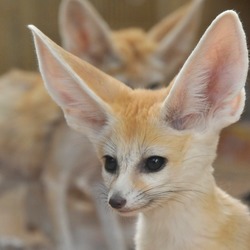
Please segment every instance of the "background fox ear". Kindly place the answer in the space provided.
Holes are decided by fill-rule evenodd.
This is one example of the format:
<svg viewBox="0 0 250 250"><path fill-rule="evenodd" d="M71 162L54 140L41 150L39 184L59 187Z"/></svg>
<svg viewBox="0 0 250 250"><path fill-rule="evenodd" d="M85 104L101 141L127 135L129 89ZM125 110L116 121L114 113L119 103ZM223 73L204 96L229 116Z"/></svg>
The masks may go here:
<svg viewBox="0 0 250 250"><path fill-rule="evenodd" d="M166 79L171 81L174 75L178 72L183 63L194 48L195 43L197 39L197 33L200 25L202 13L202 8L205 0L191 0L191 2L180 8L164 19L155 26L148 32L148 36L152 39L158 42L158 47L154 55L157 59L163 62L167 65L167 69L172 78Z"/></svg>
<svg viewBox="0 0 250 250"><path fill-rule="evenodd" d="M59 27L62 40L62 46L68 51L81 58L86 60L99 67L103 65L120 63L120 58L115 46L112 40L112 33L105 21L101 17L97 12L90 4L87 0L63 0L60 7L59 14Z"/></svg>
<svg viewBox="0 0 250 250"><path fill-rule="evenodd" d="M248 70L248 54L245 35L240 21L236 13L232 11L226 11L217 17L207 30L201 39L196 48L186 62L180 72L175 79L169 94L165 101L163 111L164 117L174 129L180 130L189 129L197 129L201 130L207 128L220 129L233 123L239 119L244 107L245 99L245 94L244 87Z"/></svg>
<svg viewBox="0 0 250 250"><path fill-rule="evenodd" d="M112 112L110 104L116 98L120 98L119 94L122 92L124 94L128 88L124 85L113 78L107 75L85 62L65 51L53 42L34 26L30 25L29 27L33 33L40 70L45 83L45 85L49 93L54 100L62 109L69 125L76 130L85 133L92 137L97 136L112 119Z"/></svg>

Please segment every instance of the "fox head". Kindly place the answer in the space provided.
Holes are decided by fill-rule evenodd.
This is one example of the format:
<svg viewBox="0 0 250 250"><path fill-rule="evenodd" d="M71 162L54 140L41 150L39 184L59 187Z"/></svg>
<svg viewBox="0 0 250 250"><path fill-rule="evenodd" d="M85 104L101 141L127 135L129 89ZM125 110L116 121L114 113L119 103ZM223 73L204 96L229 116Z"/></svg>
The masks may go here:
<svg viewBox="0 0 250 250"><path fill-rule="evenodd" d="M126 215L153 208L171 200L182 199L185 192L206 188L212 177L212 169L211 165L215 157L218 138L221 129L235 122L239 119L244 107L245 95L244 87L248 69L248 55L245 36L241 23L236 13L232 11L226 11L217 17L207 30L179 73L167 88L155 91L139 89L133 90L85 62L65 51L54 43L35 27L29 26L33 33L41 73L48 91L56 103L62 108L69 126L87 136L93 144L103 164L103 175L108 191L108 198L110 205L120 213Z"/></svg>
<svg viewBox="0 0 250 250"><path fill-rule="evenodd" d="M102 18L86 0L63 0L59 12L59 26L62 39L62 44L65 49L83 59L112 76L132 87L156 88L169 83L175 75L193 48L196 35L200 22L201 11L204 0L192 0L186 5L177 10L169 16L164 19L147 32L137 28L130 28L113 32L111 30Z"/></svg>

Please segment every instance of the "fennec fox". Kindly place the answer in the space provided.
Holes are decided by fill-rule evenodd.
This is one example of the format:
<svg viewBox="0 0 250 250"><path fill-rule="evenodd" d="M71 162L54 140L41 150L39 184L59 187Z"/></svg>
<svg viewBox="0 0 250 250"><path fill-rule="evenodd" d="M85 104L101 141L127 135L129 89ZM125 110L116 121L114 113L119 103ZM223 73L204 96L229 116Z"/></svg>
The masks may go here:
<svg viewBox="0 0 250 250"><path fill-rule="evenodd" d="M37 185L42 185L48 205L50 214L50 220L54 226L53 231L59 244L59 249L73 249L69 242L69 224L65 218L67 217L65 205L66 194L70 184L78 183L79 169L80 167L81 185L82 193L86 194L91 205L95 207L89 183L100 178L100 164L87 138L80 137L73 131L69 129L64 121L61 111L49 98L41 83L40 75L35 73L15 70L1 77L0 84L2 94L0 100L3 110L0 115L0 125L2 133L0 139L0 160L4 166L1 174L19 176L32 182L27 204L33 204L34 196L38 201ZM147 32L137 28L133 28L117 31L112 31L100 16L86 0L63 0L60 7L59 16L59 24L63 47L76 55L88 61L117 78L121 79L132 87L139 87L152 88L164 83L173 76L192 49L200 21L201 10L204 0L193 0L164 19ZM39 220L41 212L28 205L28 224L34 226L41 226L45 219ZM4 186L10 186L9 178L5 178ZM92 220L98 223L98 219L93 216ZM86 249L88 244L83 239ZM108 227L112 225L109 218ZM47 221L43 227L47 228ZM90 166L87 169L81 166ZM171 70L167 71L165 65ZM110 238L108 242L113 243ZM113 230L106 230L107 233ZM38 180L42 179L42 184ZM104 217L107 218L106 211Z"/></svg>
<svg viewBox="0 0 250 250"><path fill-rule="evenodd" d="M248 54L245 35L240 21L235 11L226 11L217 17L205 33L179 73L167 88L155 91L138 89L133 90L85 62L65 51L54 43L35 27L30 26L34 36L39 65L46 87L51 96L64 112L68 125L77 131L86 134L94 146L100 159L103 163L103 175L108 191L108 203L121 215L139 215L136 236L136 250L181 250L210 250L217 249L250 250L250 215L246 207L217 187L213 175L212 163L216 155L216 149L221 129L237 121L243 111L245 100L245 92L244 88L248 69Z"/></svg>
<svg viewBox="0 0 250 250"><path fill-rule="evenodd" d="M81 187L86 195L91 206L96 207L93 188L89 188L89 183L100 180L100 164L87 138L80 136L68 128L58 107L51 101L40 83L41 79L38 74L20 71L16 71L5 75L0 81L2 95L0 101L4 109L0 116L1 135L0 142L0 159L4 166L4 171L10 171L4 176L9 176L9 172L19 173L25 179L33 180L28 196L28 205L35 199L39 200L36 186L42 184L41 190L45 190L46 203L49 209L50 217L53 227L51 235L55 235L59 249L74 249L70 235L70 226L67 220L66 199L66 194L69 189L70 184L81 181ZM167 17L147 32L134 28L113 32L93 8L85 0L63 0L60 9L60 31L64 48L86 60L117 78L121 79L132 87L139 87L151 88L165 82L174 75L193 47L193 41L200 22L201 8L204 1L200 0L190 1L188 4ZM110 244L109 249L116 249L114 242L115 235L112 228L111 218L108 218L104 205L103 217L98 211L100 218L90 217L98 223L104 218L109 222L103 225L104 232L110 236L106 241ZM29 225L42 227L45 218L39 219L41 213L32 206L28 206ZM94 249L93 240L80 237L87 249ZM44 228L48 231L47 221ZM165 64L171 71L166 70ZM90 248L86 242L90 242ZM45 206L38 206L42 209ZM10 183L6 177L6 182Z"/></svg>

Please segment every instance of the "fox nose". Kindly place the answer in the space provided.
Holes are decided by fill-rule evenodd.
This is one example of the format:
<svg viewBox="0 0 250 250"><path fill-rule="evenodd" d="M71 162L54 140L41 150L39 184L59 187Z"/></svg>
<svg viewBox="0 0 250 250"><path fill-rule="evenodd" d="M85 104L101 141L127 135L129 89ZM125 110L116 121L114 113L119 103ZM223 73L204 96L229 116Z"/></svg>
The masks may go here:
<svg viewBox="0 0 250 250"><path fill-rule="evenodd" d="M120 209L124 207L127 201L125 200L127 199L125 199L118 194L115 194L114 196L113 194L109 200L109 202L110 206L116 209Z"/></svg>

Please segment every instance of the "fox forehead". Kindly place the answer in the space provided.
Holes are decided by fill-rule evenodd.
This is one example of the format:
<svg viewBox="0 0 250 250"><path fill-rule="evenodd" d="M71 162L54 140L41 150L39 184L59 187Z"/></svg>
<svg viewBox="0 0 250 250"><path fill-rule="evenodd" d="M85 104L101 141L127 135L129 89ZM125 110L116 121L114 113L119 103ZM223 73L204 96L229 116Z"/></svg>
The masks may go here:
<svg viewBox="0 0 250 250"><path fill-rule="evenodd" d="M117 133L122 133L124 138L126 137L129 140L135 136L136 131L142 131L147 130L149 126L154 120L159 118L161 106L169 91L168 88L159 90L153 91L141 89L131 91L124 96L122 96L112 103L111 106L114 112L116 123L114 124L115 128L114 128Z"/></svg>
<svg viewBox="0 0 250 250"><path fill-rule="evenodd" d="M119 152L128 156L132 154L140 155L145 154L145 158L151 155L166 155L167 153L171 154L173 158L180 159L180 152L185 148L190 137L190 133L179 133L175 131L167 126L167 121L161 123L161 119L159 119L162 105L169 92L169 88L159 90L153 91L140 89L132 91L129 95L124 98L119 98L112 106L115 115L115 121L110 132L105 139L105 145L101 151L103 155L109 153L107 151L115 155Z"/></svg>
<svg viewBox="0 0 250 250"><path fill-rule="evenodd" d="M160 105L163 103L169 92L169 88L166 88L154 91L142 89L137 89L123 94L116 99L111 105L113 109L115 114L118 118L122 119L126 118L127 121L139 120L144 119L151 116L155 116L159 113L160 109Z"/></svg>
<svg viewBox="0 0 250 250"><path fill-rule="evenodd" d="M114 32L113 34L113 38L117 47L119 51L123 56L124 60L130 61L134 60L138 61L139 60L144 60L146 57L154 52L157 46L157 43L147 35L147 33L141 29L137 28L129 28L131 29L126 29Z"/></svg>

